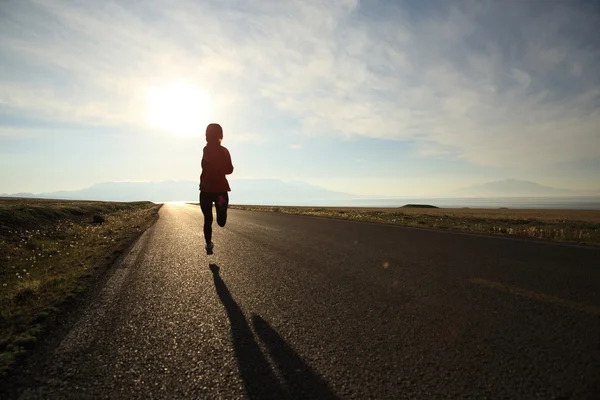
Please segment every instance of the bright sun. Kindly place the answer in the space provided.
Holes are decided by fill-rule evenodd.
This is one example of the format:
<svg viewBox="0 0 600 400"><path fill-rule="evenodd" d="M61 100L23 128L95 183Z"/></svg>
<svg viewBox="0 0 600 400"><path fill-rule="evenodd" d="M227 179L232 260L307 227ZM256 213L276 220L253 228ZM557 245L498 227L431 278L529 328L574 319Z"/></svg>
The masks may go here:
<svg viewBox="0 0 600 400"><path fill-rule="evenodd" d="M146 95L147 107L147 120L152 126L176 135L185 136L191 136L203 133L205 127L208 122L209 108L209 99L206 93L193 85L181 82L178 82L163 86L149 88Z"/></svg>

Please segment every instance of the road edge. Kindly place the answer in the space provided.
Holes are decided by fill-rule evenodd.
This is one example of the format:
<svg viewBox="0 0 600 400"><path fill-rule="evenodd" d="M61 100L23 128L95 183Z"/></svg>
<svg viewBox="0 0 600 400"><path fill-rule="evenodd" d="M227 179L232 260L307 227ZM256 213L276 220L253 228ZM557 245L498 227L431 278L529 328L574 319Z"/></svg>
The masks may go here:
<svg viewBox="0 0 600 400"><path fill-rule="evenodd" d="M96 269L93 274L79 278L84 289L76 295L67 299L57 307L58 311L46 321L40 338L33 347L29 349L14 362L0 377L0 398L18 398L21 391L27 388L27 384L36 380L37 372L45 367L46 361L75 327L83 314L96 300L107 283L122 266L136 247L151 234L156 223L160 218L159 214L163 204L159 204L154 217L128 241L121 252L114 254L112 259L102 268Z"/></svg>

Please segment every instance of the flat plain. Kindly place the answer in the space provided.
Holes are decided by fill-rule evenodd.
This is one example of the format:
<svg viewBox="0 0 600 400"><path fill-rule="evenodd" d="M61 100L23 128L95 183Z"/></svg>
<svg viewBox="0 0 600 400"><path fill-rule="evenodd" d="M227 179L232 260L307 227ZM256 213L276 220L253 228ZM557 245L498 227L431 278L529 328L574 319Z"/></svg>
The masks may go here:
<svg viewBox="0 0 600 400"><path fill-rule="evenodd" d="M318 207L292 207L272 206L232 205L231 208L252 211L275 212L319 217L382 223L416 227L442 229L483 234L503 235L591 245L600 245L600 210L529 209L510 209L500 208L496 209L474 208L434 208L427 206L411 205L395 208Z"/></svg>

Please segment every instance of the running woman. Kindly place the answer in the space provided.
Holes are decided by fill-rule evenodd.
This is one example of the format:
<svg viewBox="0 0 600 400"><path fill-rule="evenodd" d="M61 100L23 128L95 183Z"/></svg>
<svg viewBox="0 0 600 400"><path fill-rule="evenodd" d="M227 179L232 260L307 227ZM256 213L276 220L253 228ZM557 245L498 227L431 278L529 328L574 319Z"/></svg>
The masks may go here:
<svg viewBox="0 0 600 400"><path fill-rule="evenodd" d="M210 123L206 129L206 140L207 144L203 150L203 156L201 164L202 168L199 187L200 191L200 205L204 218L204 233L206 244L206 251L208 255L213 254L212 231L213 214L212 213L212 204L215 203L217 222L220 227L224 227L227 219L227 209L229 200L228 193L231 189L225 176L233 172L233 167L229 151L220 144L223 138L223 131L221 125L214 123Z"/></svg>

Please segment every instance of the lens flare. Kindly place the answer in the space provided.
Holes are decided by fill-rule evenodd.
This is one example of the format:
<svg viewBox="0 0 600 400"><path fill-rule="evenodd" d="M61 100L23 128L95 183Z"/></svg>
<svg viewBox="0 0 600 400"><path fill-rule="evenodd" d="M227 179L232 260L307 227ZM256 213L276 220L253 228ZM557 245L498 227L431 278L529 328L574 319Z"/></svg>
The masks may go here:
<svg viewBox="0 0 600 400"><path fill-rule="evenodd" d="M387 269L389 266L390 265L389 262L386 261L382 263L384 264L382 265L384 269Z"/></svg>

